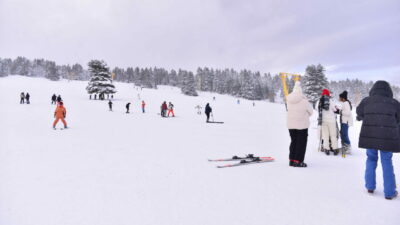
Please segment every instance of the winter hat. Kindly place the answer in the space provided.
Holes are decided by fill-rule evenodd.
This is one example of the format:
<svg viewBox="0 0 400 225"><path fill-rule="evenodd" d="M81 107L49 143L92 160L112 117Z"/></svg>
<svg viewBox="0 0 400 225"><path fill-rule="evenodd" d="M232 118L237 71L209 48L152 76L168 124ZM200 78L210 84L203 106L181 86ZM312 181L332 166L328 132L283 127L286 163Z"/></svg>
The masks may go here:
<svg viewBox="0 0 400 225"><path fill-rule="evenodd" d="M295 93L302 93L302 90L300 81L296 81L292 92Z"/></svg>
<svg viewBox="0 0 400 225"><path fill-rule="evenodd" d="M322 94L322 96L330 96L330 93L328 89L323 89Z"/></svg>
<svg viewBox="0 0 400 225"><path fill-rule="evenodd" d="M341 98L347 101L348 99L348 93L349 92L345 91L343 92L338 96Z"/></svg>

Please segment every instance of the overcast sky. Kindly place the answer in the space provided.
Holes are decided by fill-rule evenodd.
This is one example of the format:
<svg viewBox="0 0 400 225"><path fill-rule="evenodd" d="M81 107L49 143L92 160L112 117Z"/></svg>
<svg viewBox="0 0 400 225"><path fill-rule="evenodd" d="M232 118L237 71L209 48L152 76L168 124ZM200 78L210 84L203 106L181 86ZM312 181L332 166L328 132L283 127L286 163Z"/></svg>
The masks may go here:
<svg viewBox="0 0 400 225"><path fill-rule="evenodd" d="M171 68L195 69L199 66L205 66L222 68L249 69L275 73L280 71L302 73L307 65L320 63L326 67L329 78L336 79L344 77L366 79L386 79L400 83L400 0L0 0L0 58L8 57L25 56L29 58L44 58L54 60L58 63L67 64L78 62L86 65L90 59L103 59L111 66L157 66Z"/></svg>

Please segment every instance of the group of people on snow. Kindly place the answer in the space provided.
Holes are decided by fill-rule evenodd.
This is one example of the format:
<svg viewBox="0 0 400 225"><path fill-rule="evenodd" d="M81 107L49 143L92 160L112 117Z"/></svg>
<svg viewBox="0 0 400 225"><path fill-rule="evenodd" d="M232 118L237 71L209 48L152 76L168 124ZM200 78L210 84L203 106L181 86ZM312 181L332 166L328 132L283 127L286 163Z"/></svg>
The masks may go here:
<svg viewBox="0 0 400 225"><path fill-rule="evenodd" d="M170 102L169 101L168 106L165 100L160 107L161 111L161 117L169 117L171 113L173 118L174 116L175 118L174 109L174 105Z"/></svg>
<svg viewBox="0 0 400 225"><path fill-rule="evenodd" d="M58 96L55 94L53 94L51 98L51 104L59 105L62 101L62 99L61 95L58 95Z"/></svg>
<svg viewBox="0 0 400 225"><path fill-rule="evenodd" d="M94 100L97 100L97 98L100 100L105 100L105 96L107 96L107 99L110 99L110 95L108 94L100 93L98 94L94 94ZM92 99L92 95L90 93L89 97L90 101ZM113 97L115 96L111 95L111 99L113 99Z"/></svg>
<svg viewBox="0 0 400 225"><path fill-rule="evenodd" d="M20 97L20 104L26 104L24 103L29 104L30 104L30 95L27 91L26 95L24 92L21 92Z"/></svg>
<svg viewBox="0 0 400 225"><path fill-rule="evenodd" d="M129 102L125 105L126 111L126 113L129 114L130 112L130 107L131 103ZM113 102L110 100L108 101L109 111L113 111ZM142 101L141 104L141 109L144 114L145 112L145 108L146 104L145 101Z"/></svg>
<svg viewBox="0 0 400 225"><path fill-rule="evenodd" d="M378 158L378 154L380 154L384 181L384 193L386 199L392 199L397 197L396 185L392 159L393 152L400 152L400 103L394 99L392 90L388 82L384 81L377 81L370 91L369 96L363 99L356 109L357 116L357 120L362 121L362 126L359 139L359 147L367 150L367 158L365 176L365 186L369 193L374 193L376 186L376 170ZM342 145L341 150L350 153L351 145L348 133L349 127L353 125L352 105L348 98L348 92L344 91L339 96L340 105L334 104L328 89L324 89L321 94L321 97L318 103L318 124L321 128L320 132L322 148L321 150L327 154L332 151L336 156L339 151L339 133L335 115L340 114L340 136ZM289 165L295 167L308 167L304 160L307 146L308 130L310 123L310 118L313 113L313 109L307 98L303 95L300 82L297 80L292 92L287 97L287 126L289 130L291 141L289 149Z"/></svg>

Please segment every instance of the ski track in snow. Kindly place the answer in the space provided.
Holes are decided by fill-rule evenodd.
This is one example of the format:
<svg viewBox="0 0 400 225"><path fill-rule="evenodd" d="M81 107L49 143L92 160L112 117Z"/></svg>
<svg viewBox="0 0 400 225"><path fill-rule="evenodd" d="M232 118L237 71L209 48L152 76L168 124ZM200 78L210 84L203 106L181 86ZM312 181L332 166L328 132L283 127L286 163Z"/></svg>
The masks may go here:
<svg viewBox="0 0 400 225"><path fill-rule="evenodd" d="M209 93L200 93L199 97L183 96L177 88L162 86L157 90L145 89L137 92L132 84L116 83L117 93L113 104L114 112L109 112L107 101L90 101L85 91L87 82L73 81L54 82L39 78L12 76L0 79L0 183L0 225L129 225L133 224L200 225L262 225L266 224L309 225L330 225L355 224L392 225L399 224L400 199L386 201L383 195L382 172L379 164L377 172L377 189L374 195L367 194L364 186L365 150L356 149L360 122L349 129L354 153L344 159L339 156L327 156L316 151L315 112L312 126L309 130L309 143L305 161L309 164L309 168L293 168L288 166L288 156L289 134L286 128L286 114L284 105L257 101L254 108L251 101L242 100L240 106L236 102L236 98ZM275 162L220 169L215 167L227 162L207 162L208 158L225 158L235 155L242 156L248 153L275 157ZM50 98L53 93L62 95L67 111L67 120L70 130L52 130L54 105L50 105ZM197 116L195 107L198 103L204 106L208 101L212 105L216 122L224 120L225 124L206 124L204 114ZM163 100L174 102L176 118L163 119L156 115ZM22 91L31 93L31 105L19 105L19 95ZM147 113L141 114L138 92L147 104ZM399 154L394 154L395 173L400 174ZM130 115L125 113L125 103L132 102Z"/></svg>

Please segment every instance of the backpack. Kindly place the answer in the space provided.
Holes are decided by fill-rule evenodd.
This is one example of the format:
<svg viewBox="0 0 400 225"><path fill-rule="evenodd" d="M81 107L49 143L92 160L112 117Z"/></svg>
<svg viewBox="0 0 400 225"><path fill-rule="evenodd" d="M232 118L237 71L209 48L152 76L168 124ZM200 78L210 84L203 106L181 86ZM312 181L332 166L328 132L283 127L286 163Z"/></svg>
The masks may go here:
<svg viewBox="0 0 400 225"><path fill-rule="evenodd" d="M321 109L326 110L326 111L329 110L330 106L330 98L327 96L322 96L320 101L320 105Z"/></svg>

